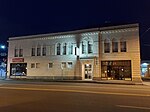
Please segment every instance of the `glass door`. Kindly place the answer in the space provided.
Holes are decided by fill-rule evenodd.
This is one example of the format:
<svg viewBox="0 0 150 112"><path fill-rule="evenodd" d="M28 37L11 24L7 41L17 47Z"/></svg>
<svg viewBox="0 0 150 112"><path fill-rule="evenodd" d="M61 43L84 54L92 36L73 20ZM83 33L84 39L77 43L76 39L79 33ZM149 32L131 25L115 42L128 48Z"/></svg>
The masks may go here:
<svg viewBox="0 0 150 112"><path fill-rule="evenodd" d="M85 79L92 79L92 65L90 64L85 64Z"/></svg>

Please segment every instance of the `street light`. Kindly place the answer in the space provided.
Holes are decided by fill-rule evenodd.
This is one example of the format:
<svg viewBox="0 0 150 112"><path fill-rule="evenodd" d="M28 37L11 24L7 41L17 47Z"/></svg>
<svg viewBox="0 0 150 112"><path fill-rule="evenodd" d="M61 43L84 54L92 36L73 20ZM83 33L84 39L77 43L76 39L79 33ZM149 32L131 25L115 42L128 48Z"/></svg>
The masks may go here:
<svg viewBox="0 0 150 112"><path fill-rule="evenodd" d="M5 49L7 47L4 45L0 45L1 50L2 49Z"/></svg>

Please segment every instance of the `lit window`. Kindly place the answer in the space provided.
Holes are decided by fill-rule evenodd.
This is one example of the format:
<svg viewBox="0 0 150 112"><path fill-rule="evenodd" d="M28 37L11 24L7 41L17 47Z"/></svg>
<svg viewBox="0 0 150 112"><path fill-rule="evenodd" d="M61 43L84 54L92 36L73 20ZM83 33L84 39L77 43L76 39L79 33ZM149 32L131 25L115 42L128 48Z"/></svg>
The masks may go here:
<svg viewBox="0 0 150 112"><path fill-rule="evenodd" d="M14 57L18 57L19 56L18 52L19 50L15 48L14 53Z"/></svg>
<svg viewBox="0 0 150 112"><path fill-rule="evenodd" d="M112 41L112 52L118 52L118 43L114 38Z"/></svg>
<svg viewBox="0 0 150 112"><path fill-rule="evenodd" d="M40 68L40 63L36 63L36 68Z"/></svg>
<svg viewBox="0 0 150 112"><path fill-rule="evenodd" d="M72 62L68 62L68 68L72 68L73 64Z"/></svg>
<svg viewBox="0 0 150 112"><path fill-rule="evenodd" d="M67 67L66 64L66 62L62 62L61 66L62 68L63 69Z"/></svg>
<svg viewBox="0 0 150 112"><path fill-rule="evenodd" d="M53 67L53 63L49 63L48 66L48 68L52 68Z"/></svg>
<svg viewBox="0 0 150 112"><path fill-rule="evenodd" d="M35 68L35 63L31 63L31 68Z"/></svg>
<svg viewBox="0 0 150 112"><path fill-rule="evenodd" d="M37 56L41 56L41 47L39 45L37 48Z"/></svg>
<svg viewBox="0 0 150 112"><path fill-rule="evenodd" d="M31 55L31 56L35 56L35 48L32 48Z"/></svg>
<svg viewBox="0 0 150 112"><path fill-rule="evenodd" d="M60 55L61 54L61 50L60 52L61 48L61 44L59 42L57 45L57 55Z"/></svg>
<svg viewBox="0 0 150 112"><path fill-rule="evenodd" d="M104 53L110 53L110 44L108 40L105 40L104 43Z"/></svg>
<svg viewBox="0 0 150 112"><path fill-rule="evenodd" d="M63 55L66 55L67 48L67 44L65 42L63 45Z"/></svg>
<svg viewBox="0 0 150 112"><path fill-rule="evenodd" d="M126 41L125 40L121 40L120 42L120 46L121 52L126 52Z"/></svg>
<svg viewBox="0 0 150 112"><path fill-rule="evenodd" d="M46 56L46 46L43 46L42 51L42 56Z"/></svg>

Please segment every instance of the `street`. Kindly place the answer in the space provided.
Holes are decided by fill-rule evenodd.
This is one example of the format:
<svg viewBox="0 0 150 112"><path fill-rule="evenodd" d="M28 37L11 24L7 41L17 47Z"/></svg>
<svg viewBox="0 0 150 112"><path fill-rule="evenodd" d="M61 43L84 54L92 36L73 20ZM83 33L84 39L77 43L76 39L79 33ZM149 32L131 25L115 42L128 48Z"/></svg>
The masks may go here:
<svg viewBox="0 0 150 112"><path fill-rule="evenodd" d="M150 86L142 85L117 85L105 84L83 83L73 83L51 82L35 82L15 81L0 81L0 112L33 112L31 111L38 112L92 112L145 112L150 112Z"/></svg>

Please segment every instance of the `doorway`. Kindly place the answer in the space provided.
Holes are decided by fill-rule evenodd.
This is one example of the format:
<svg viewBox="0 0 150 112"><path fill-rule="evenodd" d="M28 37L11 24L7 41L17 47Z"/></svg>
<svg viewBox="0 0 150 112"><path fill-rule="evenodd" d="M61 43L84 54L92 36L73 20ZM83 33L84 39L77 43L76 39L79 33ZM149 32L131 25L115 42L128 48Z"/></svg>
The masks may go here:
<svg viewBox="0 0 150 112"><path fill-rule="evenodd" d="M84 68L86 69L84 71L85 77L83 78L88 79L92 79L93 75L92 77L92 64L85 64Z"/></svg>

